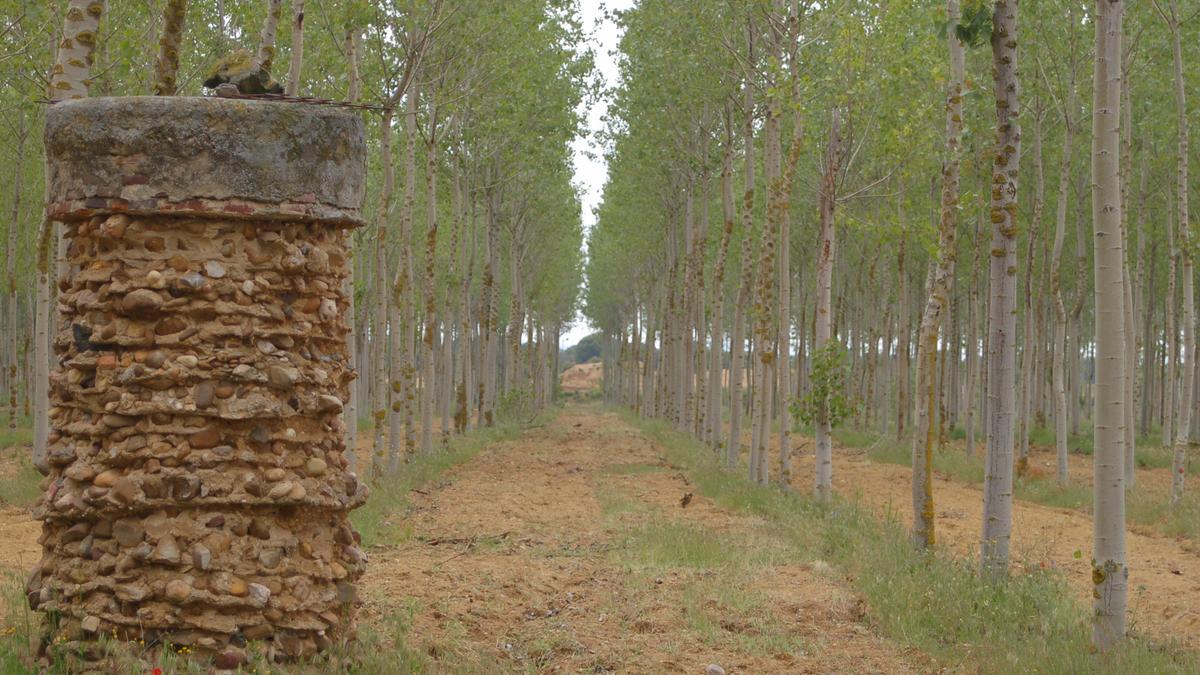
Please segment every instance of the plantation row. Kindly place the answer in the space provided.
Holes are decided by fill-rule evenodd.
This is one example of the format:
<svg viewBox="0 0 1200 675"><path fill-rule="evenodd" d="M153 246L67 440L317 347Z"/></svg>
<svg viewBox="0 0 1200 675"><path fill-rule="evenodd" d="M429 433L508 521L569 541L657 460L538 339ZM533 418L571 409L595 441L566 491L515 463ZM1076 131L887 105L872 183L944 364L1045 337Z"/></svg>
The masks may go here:
<svg viewBox="0 0 1200 675"><path fill-rule="evenodd" d="M607 398L690 432L760 484L794 485L795 429L811 427L815 437L813 486L818 500L830 499L837 462L830 437L835 426L852 422L911 440L915 546L933 547L937 495L932 475L935 453L963 452L950 438L962 434L967 454L986 453L978 554L982 576L1002 581L1010 572L1014 475L1029 469L1030 437L1041 427L1053 428L1059 484L1070 484L1068 455L1089 426L1094 428L1094 639L1102 651L1120 642L1126 631L1125 496L1135 485L1135 436L1139 430L1173 448L1171 505L1191 499L1184 482L1191 438L1196 438L1195 275L1189 164L1187 90L1197 77L1196 24L1178 2L1019 3L1015 0L918 3L696 2L688 5L649 0L622 15L622 77L611 122L610 177L589 242L585 313L604 333Z"/></svg>

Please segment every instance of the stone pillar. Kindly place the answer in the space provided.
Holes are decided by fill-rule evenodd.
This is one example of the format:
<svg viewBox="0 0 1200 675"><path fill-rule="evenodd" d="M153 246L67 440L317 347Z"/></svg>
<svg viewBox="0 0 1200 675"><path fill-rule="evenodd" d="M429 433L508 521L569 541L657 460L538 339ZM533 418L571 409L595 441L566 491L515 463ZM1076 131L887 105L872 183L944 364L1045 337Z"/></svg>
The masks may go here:
<svg viewBox="0 0 1200 675"><path fill-rule="evenodd" d="M54 644L83 647L98 634L180 647L229 668L245 661L247 640L262 640L262 648L277 660L311 654L352 629L356 581L366 565L347 512L365 502L366 490L346 467L341 410L354 374L347 364L344 279L348 272L347 229L359 225L365 169L363 120L336 108L283 103L186 97L134 97L69 100L47 108L48 213L66 225L68 273L59 282L60 327L54 342L57 366L51 377L49 473L34 514L43 521L43 555L26 588L31 606L48 613Z"/></svg>

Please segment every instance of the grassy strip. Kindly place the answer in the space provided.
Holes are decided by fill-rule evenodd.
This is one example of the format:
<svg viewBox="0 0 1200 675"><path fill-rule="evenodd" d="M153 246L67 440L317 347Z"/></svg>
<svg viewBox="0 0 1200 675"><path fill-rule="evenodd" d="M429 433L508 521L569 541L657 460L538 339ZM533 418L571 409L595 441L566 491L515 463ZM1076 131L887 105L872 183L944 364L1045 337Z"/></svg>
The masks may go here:
<svg viewBox="0 0 1200 675"><path fill-rule="evenodd" d="M1200 496L1188 492L1173 508L1169 502L1169 495L1163 492L1134 489L1127 497L1127 521L1148 528L1167 536L1200 539ZM1093 494L1090 486L1077 484L1059 485L1053 477L1016 477L1013 492L1018 499L1054 508L1065 508L1091 512ZM836 431L835 436L842 445L866 449L868 457L873 461L911 467L911 447L907 441L880 437L872 432L852 431ZM962 452L950 450L934 452L934 470L967 483L977 484L983 481L983 456L971 457ZM1146 467L1170 466L1170 451L1155 447L1136 449L1139 466Z"/></svg>
<svg viewBox="0 0 1200 675"><path fill-rule="evenodd" d="M1172 646L1157 645L1145 639L1129 639L1117 650L1102 656L1091 653L1089 613L1070 597L1060 573L1033 571L1013 578L1004 584L987 583L978 577L971 562L941 553L927 555L914 550L904 529L894 521L882 522L857 505L838 499L824 506L802 496L752 484L741 476L726 472L709 450L666 425L625 415L625 419L659 442L670 461L684 467L697 490L727 509L756 514L777 527L780 535L791 539L798 555L828 561L840 568L869 604L870 617L884 634L920 650L946 666L986 672L1196 672L1200 667L1196 655Z"/></svg>

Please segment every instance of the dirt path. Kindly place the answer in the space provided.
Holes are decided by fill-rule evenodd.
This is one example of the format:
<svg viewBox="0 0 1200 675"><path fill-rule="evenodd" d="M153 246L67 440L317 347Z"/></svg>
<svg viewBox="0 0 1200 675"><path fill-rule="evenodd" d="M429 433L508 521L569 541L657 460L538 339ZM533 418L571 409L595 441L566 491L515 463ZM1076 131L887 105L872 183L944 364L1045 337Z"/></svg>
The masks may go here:
<svg viewBox="0 0 1200 675"><path fill-rule="evenodd" d="M680 499L690 489L683 475L665 464L651 441L613 415L586 408L569 408L554 420L514 441L497 444L448 476L443 485L415 498L413 512L404 520L412 535L401 546L374 550L365 582L368 620L380 624L388 614L411 612L410 641L447 668L533 669L554 672L703 672L708 663L719 663L729 672L920 672L922 659L877 636L862 621L861 603L846 587L811 566L791 564L762 521L721 511L698 494L682 509Z"/></svg>

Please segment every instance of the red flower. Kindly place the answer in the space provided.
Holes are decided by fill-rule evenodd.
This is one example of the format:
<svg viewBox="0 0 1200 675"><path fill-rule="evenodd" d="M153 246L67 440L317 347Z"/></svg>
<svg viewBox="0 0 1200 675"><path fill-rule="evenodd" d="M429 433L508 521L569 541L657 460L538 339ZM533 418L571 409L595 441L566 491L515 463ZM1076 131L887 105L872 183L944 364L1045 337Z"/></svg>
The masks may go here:
<svg viewBox="0 0 1200 675"><path fill-rule="evenodd" d="M151 675L163 675L163 670L159 667L154 667Z"/></svg>

